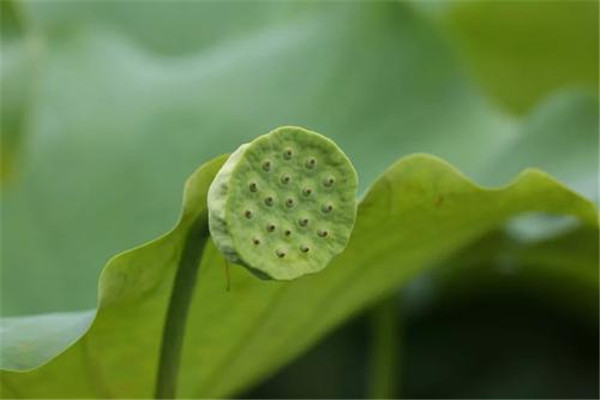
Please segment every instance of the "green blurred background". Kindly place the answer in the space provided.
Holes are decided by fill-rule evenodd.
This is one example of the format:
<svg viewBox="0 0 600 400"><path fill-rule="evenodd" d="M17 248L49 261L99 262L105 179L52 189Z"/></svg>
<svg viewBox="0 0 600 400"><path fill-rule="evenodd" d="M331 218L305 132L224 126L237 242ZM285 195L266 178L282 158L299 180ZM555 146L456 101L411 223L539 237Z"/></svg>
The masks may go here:
<svg viewBox="0 0 600 400"><path fill-rule="evenodd" d="M397 158L415 152L429 152L447 159L480 184L503 185L524 167L541 167L587 197L598 200L598 2L284 2L24 2L2 1L2 172L2 316L87 309L95 306L97 277L110 256L164 233L176 222L184 179L201 163L279 125L300 125L330 135L349 155L359 171L361 193ZM422 275L397 297L402 343L398 381L403 397L426 398L445 397L598 398L598 278L585 288L564 289L564 282L527 275L503 262L501 247L493 263L456 255L448 272ZM299 360L242 397L365 397L370 337L368 316L363 315L348 323ZM568 221L534 221L516 221L507 232L523 240L542 240L568 228ZM563 297L583 289L583 300L562 302Z"/></svg>

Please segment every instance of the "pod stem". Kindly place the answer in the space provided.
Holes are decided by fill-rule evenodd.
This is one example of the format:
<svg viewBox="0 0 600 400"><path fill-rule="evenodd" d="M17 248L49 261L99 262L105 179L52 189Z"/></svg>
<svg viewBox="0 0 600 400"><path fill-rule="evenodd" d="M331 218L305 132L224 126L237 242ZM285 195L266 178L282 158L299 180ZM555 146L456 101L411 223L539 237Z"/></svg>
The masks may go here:
<svg viewBox="0 0 600 400"><path fill-rule="evenodd" d="M398 307L396 296L391 296L378 304L372 309L370 317L371 341L370 372L368 384L368 398L373 399L393 399L398 397L398 384L397 379L399 344L399 322L397 312Z"/></svg>
<svg viewBox="0 0 600 400"><path fill-rule="evenodd" d="M176 395L176 388L182 348L189 308L193 297L197 274L204 249L209 236L208 219L206 212L195 219L187 234L175 278L168 307L162 338L155 392L155 399L174 399Z"/></svg>

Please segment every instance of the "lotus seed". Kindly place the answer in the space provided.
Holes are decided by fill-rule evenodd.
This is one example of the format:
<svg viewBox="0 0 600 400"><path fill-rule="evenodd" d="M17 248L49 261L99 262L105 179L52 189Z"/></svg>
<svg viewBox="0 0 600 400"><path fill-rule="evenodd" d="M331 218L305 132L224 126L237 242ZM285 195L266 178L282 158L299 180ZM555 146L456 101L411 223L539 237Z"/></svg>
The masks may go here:
<svg viewBox="0 0 600 400"><path fill-rule="evenodd" d="M307 159L306 163L306 167L310 169L314 168L316 165L316 159L313 157L311 157Z"/></svg>
<svg viewBox="0 0 600 400"><path fill-rule="evenodd" d="M329 177L323 180L323 185L326 187L331 187L335 183L335 179L333 177Z"/></svg>
<svg viewBox="0 0 600 400"><path fill-rule="evenodd" d="M320 134L296 127L282 127L239 147L228 159L216 175L209 189L207 200L210 233L217 248L233 263L247 267L249 271L264 279L291 280L306 274L315 273L325 268L334 256L343 251L349 240L356 217L357 203L357 181L356 172L346 156L335 143Z"/></svg>
<svg viewBox="0 0 600 400"><path fill-rule="evenodd" d="M286 253L283 251L278 249L278 250L275 251L275 253L277 256L277 257L281 258L285 257Z"/></svg>

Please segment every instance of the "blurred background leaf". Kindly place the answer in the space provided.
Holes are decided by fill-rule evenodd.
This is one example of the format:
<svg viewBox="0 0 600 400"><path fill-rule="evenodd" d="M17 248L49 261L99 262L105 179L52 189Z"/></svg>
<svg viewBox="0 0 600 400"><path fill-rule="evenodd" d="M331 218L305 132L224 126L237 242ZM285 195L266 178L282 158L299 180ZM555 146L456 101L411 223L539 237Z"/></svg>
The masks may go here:
<svg viewBox="0 0 600 400"><path fill-rule="evenodd" d="M28 119L37 76L36 65L39 61L40 54L40 43L34 36L27 14L20 3L13 1L1 1L0 6L1 29L0 40L0 49L2 56L0 60L0 86L2 86L0 116L0 139L2 146L0 150L0 181L4 183L11 178L16 163L28 128Z"/></svg>
<svg viewBox="0 0 600 400"><path fill-rule="evenodd" d="M507 110L520 114L528 112L543 98L561 89L573 87L584 87L596 91L598 87L598 59L599 37L592 32L598 32L598 1L508 2L478 1L458 2L414 2L423 12L442 26L448 38L465 58L469 69L485 91L500 105Z"/></svg>
<svg viewBox="0 0 600 400"><path fill-rule="evenodd" d="M535 153L511 159L511 149L527 132L527 124L493 108L470 82L442 39L406 3L358 4L264 4L255 11L237 3L186 3L181 9L156 2L139 7L128 3L25 3L46 44L41 88L31 123L34 127L20 167L21 180L3 192L3 311L5 315L88 308L94 305L97 273L110 255L161 234L174 222L180 184L198 163L214 155L232 150L240 143L281 124L299 124L328 134L348 152L358 168L363 189L395 159L410 152L427 151L444 157L481 182L499 183L530 163L562 178L587 175L595 183L597 101L593 95L557 95L560 105L537 120L563 115L564 120L574 121L580 139L569 144L585 150L586 157L563 157L563 142L547 143L546 137L565 137L558 125L547 123L549 130L529 140L531 150L562 154L559 166L552 165L556 157L544 156L532 163ZM493 172L502 178L490 181L486 170L496 158L505 161ZM564 177L563 166L573 164L576 168ZM157 26L174 34L157 35ZM40 279L27 282L24 277L33 275ZM222 21L205 24L196 21Z"/></svg>

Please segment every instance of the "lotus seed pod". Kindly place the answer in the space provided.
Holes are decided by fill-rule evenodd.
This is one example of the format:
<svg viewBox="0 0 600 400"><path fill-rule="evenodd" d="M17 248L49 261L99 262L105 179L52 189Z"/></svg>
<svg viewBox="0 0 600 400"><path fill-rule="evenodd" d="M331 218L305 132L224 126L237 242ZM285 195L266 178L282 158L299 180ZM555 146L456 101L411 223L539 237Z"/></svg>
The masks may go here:
<svg viewBox="0 0 600 400"><path fill-rule="evenodd" d="M297 127L282 127L241 146L232 154L215 177L208 191L209 227L215 245L231 262L242 265L261 278L281 280L289 280L324 269L334 256L345 249L355 221L357 208L357 174L347 156L329 139L317 133Z"/></svg>

